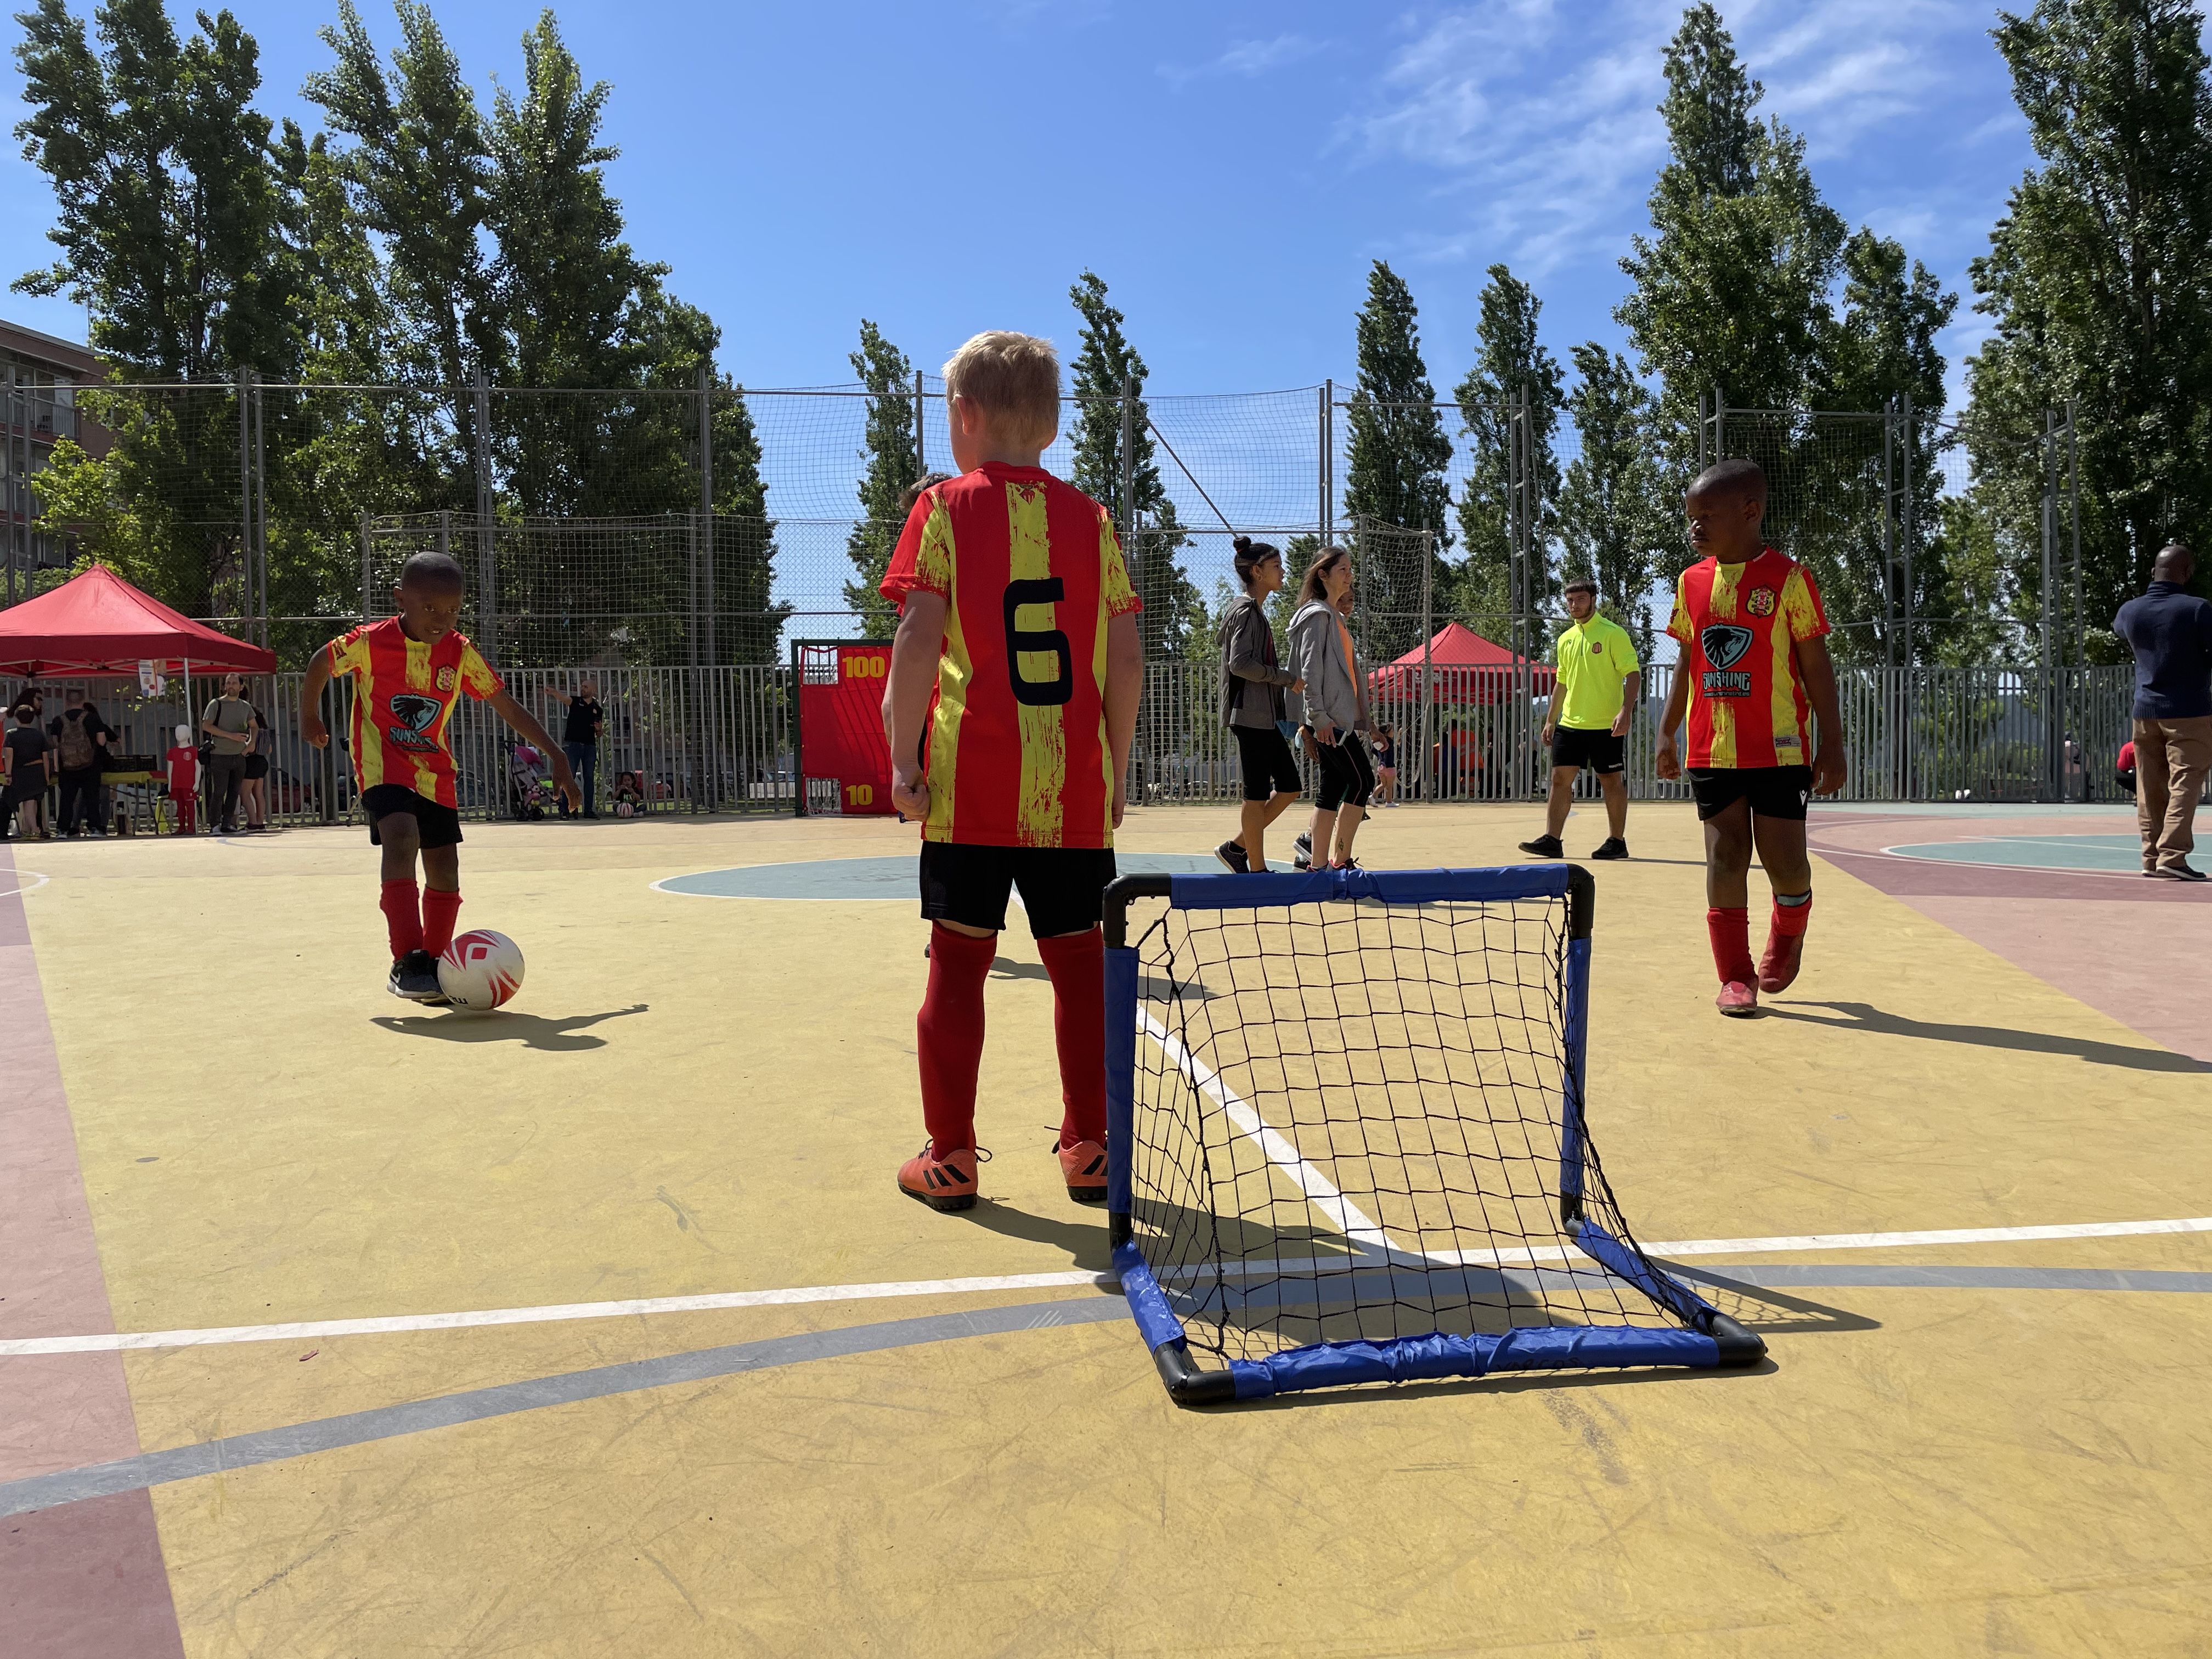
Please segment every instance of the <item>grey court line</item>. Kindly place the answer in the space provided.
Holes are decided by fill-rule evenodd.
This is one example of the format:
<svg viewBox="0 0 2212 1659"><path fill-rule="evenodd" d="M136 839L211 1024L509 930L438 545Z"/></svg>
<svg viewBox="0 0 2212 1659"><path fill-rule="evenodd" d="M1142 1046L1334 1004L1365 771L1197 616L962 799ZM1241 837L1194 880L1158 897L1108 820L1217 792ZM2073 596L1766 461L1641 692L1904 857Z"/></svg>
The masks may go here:
<svg viewBox="0 0 2212 1659"><path fill-rule="evenodd" d="M499 1385L240 1435L0 1484L0 1518L147 1487L544 1407L809 1362L977 1336L1125 1319L1127 1307L1121 1295L1109 1293L931 1316L750 1341ZM1724 1272L1668 1265L1670 1270L1700 1284L1759 1287L1809 1287L2027 1289L2212 1294L2212 1273L2118 1269L1895 1266L1730 1265Z"/></svg>

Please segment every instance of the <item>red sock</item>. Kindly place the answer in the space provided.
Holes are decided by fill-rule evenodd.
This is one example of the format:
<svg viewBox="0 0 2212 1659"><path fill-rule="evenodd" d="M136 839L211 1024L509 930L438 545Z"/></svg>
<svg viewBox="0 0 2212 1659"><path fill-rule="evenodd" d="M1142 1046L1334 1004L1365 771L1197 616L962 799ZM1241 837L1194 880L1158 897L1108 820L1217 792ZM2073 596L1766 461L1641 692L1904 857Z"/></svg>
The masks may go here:
<svg viewBox="0 0 2212 1659"><path fill-rule="evenodd" d="M1748 941L1748 908L1709 908L1707 919L1711 945L1718 976L1722 983L1755 984L1756 975Z"/></svg>
<svg viewBox="0 0 2212 1659"><path fill-rule="evenodd" d="M1783 896L1778 895L1772 910L1771 925L1773 934L1784 937L1802 935L1808 931L1812 908L1812 895L1808 892L1802 896L1789 896L1798 900L1794 904L1783 902Z"/></svg>
<svg viewBox="0 0 2212 1659"><path fill-rule="evenodd" d="M424 948L424 937L417 882L411 878L384 881L379 905L386 916L392 956L395 961L416 950Z"/></svg>
<svg viewBox="0 0 2212 1659"><path fill-rule="evenodd" d="M1037 940L1038 948L1054 988L1055 1040L1063 1091L1064 1113L1060 1145L1066 1146L1086 1140L1103 1144L1106 1137L1104 1058L1103 964L1103 933L1095 929L1085 933Z"/></svg>
<svg viewBox="0 0 2212 1659"><path fill-rule="evenodd" d="M916 1020L917 1051L925 1124L938 1156L975 1146L974 1117L977 1077L984 1037L984 984L995 952L996 935L975 939L933 924L927 989Z"/></svg>
<svg viewBox="0 0 2212 1659"><path fill-rule="evenodd" d="M462 899L459 891L426 888L422 896L422 947L434 956L442 956L453 939L457 915Z"/></svg>

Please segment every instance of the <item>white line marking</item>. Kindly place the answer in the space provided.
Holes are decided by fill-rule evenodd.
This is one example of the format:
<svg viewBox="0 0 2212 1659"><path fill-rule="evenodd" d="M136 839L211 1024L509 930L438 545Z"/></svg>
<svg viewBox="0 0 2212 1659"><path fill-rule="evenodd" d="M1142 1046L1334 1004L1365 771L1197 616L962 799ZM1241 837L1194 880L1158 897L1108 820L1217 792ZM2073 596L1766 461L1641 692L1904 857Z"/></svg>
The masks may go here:
<svg viewBox="0 0 2212 1659"><path fill-rule="evenodd" d="M605 1302L235 1327L56 1337L0 1339L0 1358L149 1350L362 1334L386 1334L837 1302L1088 1286L1110 1291L1116 1287L1111 1274L1064 1271L1012 1275L822 1285ZM2212 1232L2212 1216L2179 1219L1644 1243L1646 1254L1659 1257L1832 1250ZM1566 1249L1547 1248L1495 1254L1500 1267L1523 1265L1528 1259L1565 1260ZM1304 1266L1318 1271L1340 1271L1359 1265L1351 1258L1315 1259L1308 1262L1276 1262L1269 1271ZM1484 1260L1486 1252L1466 1252L1469 1266Z"/></svg>
<svg viewBox="0 0 2212 1659"><path fill-rule="evenodd" d="M2136 872L2075 866L1992 863L1953 859L1921 857L1887 848L1873 852L1814 845L1811 849L1824 858L1889 859L1897 861L1923 863L1949 868L1996 870L2033 873L2059 873L2099 878L2141 879Z"/></svg>
<svg viewBox="0 0 2212 1659"><path fill-rule="evenodd" d="M1277 1169L1346 1237L1367 1249L1389 1253L1395 1249L1386 1233L1306 1160L1294 1146L1267 1123L1257 1111L1222 1082L1218 1073L1191 1054L1182 1042L1140 1006L1137 1014L1139 1027L1194 1085L1219 1104L1237 1130L1259 1146L1271 1167Z"/></svg>
<svg viewBox="0 0 2212 1659"><path fill-rule="evenodd" d="M28 887L19 887L0 892L0 899L21 896L49 884L51 878L44 873L25 870L19 870L15 872L18 877L33 878Z"/></svg>

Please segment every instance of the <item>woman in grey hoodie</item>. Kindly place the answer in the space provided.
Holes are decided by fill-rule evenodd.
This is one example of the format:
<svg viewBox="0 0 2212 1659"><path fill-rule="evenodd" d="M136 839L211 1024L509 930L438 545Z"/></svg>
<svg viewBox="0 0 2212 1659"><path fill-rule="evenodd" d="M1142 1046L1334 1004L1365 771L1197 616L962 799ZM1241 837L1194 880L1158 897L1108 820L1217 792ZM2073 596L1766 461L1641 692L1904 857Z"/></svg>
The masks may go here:
<svg viewBox="0 0 2212 1659"><path fill-rule="evenodd" d="M1366 714L1348 635L1336 606L1352 592L1352 569L1345 549L1325 548L1306 573L1300 590L1300 605L1289 627L1291 669L1304 684L1303 737L1322 774L1307 846L1293 863L1301 869L1315 862L1339 868L1353 866L1352 845L1375 784L1371 764L1358 731Z"/></svg>
<svg viewBox="0 0 2212 1659"><path fill-rule="evenodd" d="M1234 538L1234 562L1242 592L1231 604L1221 623L1223 719L1239 745L1244 791L1240 833L1215 848L1217 859L1234 872L1266 872L1264 830L1298 798L1303 787L1285 732L1291 727L1285 696L1303 690L1303 682L1279 665L1263 602L1285 585L1282 554L1273 546L1240 536Z"/></svg>

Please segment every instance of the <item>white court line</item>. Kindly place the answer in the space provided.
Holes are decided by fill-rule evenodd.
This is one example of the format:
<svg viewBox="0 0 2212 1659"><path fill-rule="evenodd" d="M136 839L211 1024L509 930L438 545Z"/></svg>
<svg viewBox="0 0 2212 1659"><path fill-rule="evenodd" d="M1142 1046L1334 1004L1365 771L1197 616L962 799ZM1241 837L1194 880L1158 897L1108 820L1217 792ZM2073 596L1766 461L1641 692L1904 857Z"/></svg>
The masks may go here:
<svg viewBox="0 0 2212 1659"><path fill-rule="evenodd" d="M1999 863L1942 858L1926 858L1902 852L1893 847L1875 851L1845 849L1817 845L1811 849L1823 858L1862 858L1923 863L1949 868L1996 870L2032 873L2059 873L2101 878L2140 879L2139 874L2122 871L2072 866Z"/></svg>
<svg viewBox="0 0 2212 1659"><path fill-rule="evenodd" d="M1028 1274L823 1285L605 1302L236 1327L58 1337L0 1339L0 1358L161 1349L360 1334L385 1334L809 1304L1082 1286L1113 1289L1111 1276L1078 1270ZM1649 1255L1662 1257L1867 1249L2212 1232L2212 1216L2188 1218L2030 1226L1652 1242L1642 1246ZM1553 1248L1495 1253L1504 1267L1529 1259L1565 1259L1567 1250ZM1275 1267L1344 1268L1352 1261L1316 1260L1309 1265L1284 1261ZM1470 1265L1485 1253L1467 1252Z"/></svg>
<svg viewBox="0 0 2212 1659"><path fill-rule="evenodd" d="M1184 1045L1140 1006L1137 1012L1138 1026L1195 1085L1218 1103L1238 1131L1259 1145L1269 1164L1280 1171L1346 1237L1368 1249L1389 1253L1395 1249L1385 1232L1305 1159L1292 1144L1267 1124L1252 1107L1223 1083L1218 1073L1192 1055Z"/></svg>
<svg viewBox="0 0 2212 1659"><path fill-rule="evenodd" d="M0 891L0 899L21 896L49 884L51 878L45 873L18 869L15 873L20 878L33 878L30 886L15 888Z"/></svg>

